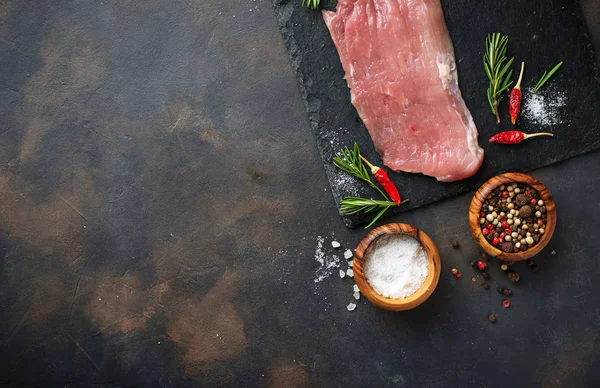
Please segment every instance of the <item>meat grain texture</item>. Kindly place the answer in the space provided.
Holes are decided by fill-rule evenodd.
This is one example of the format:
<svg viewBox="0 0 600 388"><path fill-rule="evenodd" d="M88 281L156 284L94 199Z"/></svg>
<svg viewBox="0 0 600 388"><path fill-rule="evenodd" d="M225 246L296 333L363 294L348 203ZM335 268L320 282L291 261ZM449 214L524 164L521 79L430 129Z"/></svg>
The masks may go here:
<svg viewBox="0 0 600 388"><path fill-rule="evenodd" d="M394 170L424 174L448 182L464 179L476 173L483 161L483 149L479 146L477 129L460 92L453 47L439 0L338 0L336 12L323 11L323 16L339 54L351 93L352 102L364 123L384 164Z"/></svg>

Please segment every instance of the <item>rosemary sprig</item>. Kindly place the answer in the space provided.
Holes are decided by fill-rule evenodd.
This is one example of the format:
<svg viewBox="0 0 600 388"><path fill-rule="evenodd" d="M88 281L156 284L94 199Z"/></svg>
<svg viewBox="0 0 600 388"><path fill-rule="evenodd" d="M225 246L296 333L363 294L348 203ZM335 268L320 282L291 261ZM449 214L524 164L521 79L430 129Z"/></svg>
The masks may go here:
<svg viewBox="0 0 600 388"><path fill-rule="evenodd" d="M563 64L562 60L560 63L559 63L553 68L549 71L545 71L540 79L536 85L535 90L534 88L534 93L537 93L541 87L543 87L546 82L558 71Z"/></svg>
<svg viewBox="0 0 600 388"><path fill-rule="evenodd" d="M495 115L499 124L500 118L498 108L500 102L502 98L502 93L509 88L512 83L510 80L512 76L512 71L510 67L514 61L514 57L507 61L506 55L508 40L508 36L503 36L499 33L488 34L486 41L486 52L484 56L484 67L488 78L490 82L487 92L487 97L492 111Z"/></svg>
<svg viewBox="0 0 600 388"><path fill-rule="evenodd" d="M302 6L305 6L312 9L318 9L318 8L320 1L321 0L303 0L302 2Z"/></svg>
<svg viewBox="0 0 600 388"><path fill-rule="evenodd" d="M358 145L355 141L352 151L347 146L339 153L334 158L333 162L335 166L341 170L346 172L359 179L363 180L380 193L385 199L389 201L389 197L376 185L372 181L366 167L363 163L360 156L360 150Z"/></svg>
<svg viewBox="0 0 600 388"><path fill-rule="evenodd" d="M377 215L373 219L364 229L371 227L389 208L398 206L394 202L387 200L376 200L357 197L346 197L341 202L340 210L347 215L355 214L361 212L368 213L378 211ZM402 202L403 204L409 200L406 200Z"/></svg>

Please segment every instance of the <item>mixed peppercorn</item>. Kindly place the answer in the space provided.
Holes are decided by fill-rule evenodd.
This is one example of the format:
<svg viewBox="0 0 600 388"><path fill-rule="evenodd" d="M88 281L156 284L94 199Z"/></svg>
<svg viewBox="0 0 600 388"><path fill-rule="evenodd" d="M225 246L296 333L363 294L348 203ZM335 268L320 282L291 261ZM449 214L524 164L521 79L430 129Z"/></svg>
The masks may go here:
<svg viewBox="0 0 600 388"><path fill-rule="evenodd" d="M480 211L480 225L482 233L489 243L507 253L515 253L526 250L534 246L545 232L547 219L546 207L538 192L530 186L514 182L500 186L487 196Z"/></svg>

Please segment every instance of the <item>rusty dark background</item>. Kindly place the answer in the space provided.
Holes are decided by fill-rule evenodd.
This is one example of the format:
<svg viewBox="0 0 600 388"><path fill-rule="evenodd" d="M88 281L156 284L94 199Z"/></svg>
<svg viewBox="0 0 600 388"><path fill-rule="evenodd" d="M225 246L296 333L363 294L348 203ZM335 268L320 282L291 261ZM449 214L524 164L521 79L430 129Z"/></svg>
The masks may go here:
<svg viewBox="0 0 600 388"><path fill-rule="evenodd" d="M346 248L356 246L366 231L346 229L337 212L270 1L159 0L51 1L1 0L0 15L0 385L12 387L184 387L188 386L341 387L495 387L499 386L592 387L600 385L600 291L597 281L600 275L599 216L600 152L591 153L533 172L554 194L560 220L552 243L536 258L536 272L519 263L520 284L510 285L496 265L491 265L492 285L513 287L512 308L502 309L500 294L471 282L470 261L481 253L469 235L466 214L472 192L390 218L419 226L435 240L442 256L443 270L439 286L427 303L404 314L381 311L362 298L352 314L345 307L352 299L352 281L334 276L315 284L318 263L314 259L318 236L325 238L325 255L340 254L328 245L334 238ZM587 0L589 20L598 20L598 0ZM456 281L449 272L455 266L464 276ZM499 318L494 326L486 320L491 312Z"/></svg>

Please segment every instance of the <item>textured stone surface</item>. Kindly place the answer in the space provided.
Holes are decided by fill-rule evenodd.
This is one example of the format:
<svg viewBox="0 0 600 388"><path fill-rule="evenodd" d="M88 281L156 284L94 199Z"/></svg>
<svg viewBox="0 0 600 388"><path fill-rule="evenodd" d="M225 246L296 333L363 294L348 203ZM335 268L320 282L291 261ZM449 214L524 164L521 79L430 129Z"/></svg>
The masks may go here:
<svg viewBox="0 0 600 388"><path fill-rule="evenodd" d="M598 192L600 153L591 153L534 172L547 185L557 202L559 222L554 239L536 261L539 269L532 273L524 263L516 267L522 278L515 287L491 263L492 286L512 287L511 309L501 308L502 295L470 282L469 262L480 255L465 222L470 193L396 216L390 220L412 223L426 231L436 241L442 256L443 276L431 299L414 311L398 314L381 311L364 299L354 300L351 279L334 275L315 285L317 235L325 237L328 255L356 246L366 231L346 229L338 215L273 12L269 1L161 0L131 1L13 1L0 3L0 386L132 387L301 386L497 386L508 380L519 386L597 386L600 382L599 337L600 333L599 242L589 235L600 228ZM455 281L449 271L455 266L465 275ZM339 241L343 246L334 253L330 241ZM353 313L345 310L350 301L358 305ZM490 312L498 317L495 326L488 322ZM460 249L449 246L458 238Z"/></svg>

